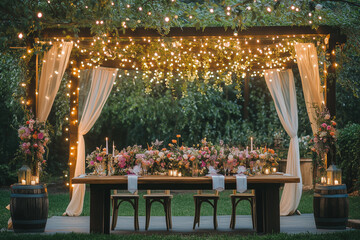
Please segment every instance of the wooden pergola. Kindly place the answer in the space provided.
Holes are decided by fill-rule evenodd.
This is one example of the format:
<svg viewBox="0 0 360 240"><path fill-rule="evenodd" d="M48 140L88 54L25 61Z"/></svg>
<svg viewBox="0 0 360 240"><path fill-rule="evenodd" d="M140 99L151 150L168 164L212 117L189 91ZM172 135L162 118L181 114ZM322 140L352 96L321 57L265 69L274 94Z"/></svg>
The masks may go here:
<svg viewBox="0 0 360 240"><path fill-rule="evenodd" d="M221 27L207 27L203 31L192 27L178 28L171 28L169 33L165 37L174 38L178 37L189 38L220 37L245 38L259 38L264 39L261 44L265 45L272 41L272 36L282 37L291 36L304 37L321 37L325 39L326 49L326 57L330 64L327 68L327 74L325 74L325 103L332 116L336 116L336 58L335 49L337 45L345 43L347 37L342 35L339 28L327 26L321 26L316 29L309 26L266 26L264 27L253 27L237 32L234 36L234 30ZM71 74L70 101L69 137L70 198L72 194L72 179L75 173L78 133L78 114L77 110L79 93L79 77ZM40 39L30 39L27 47L31 48L36 40L58 38L69 40L82 39L89 39L96 36L90 32L90 28L80 28L79 32L75 33L68 29L59 28L43 29L40 35ZM38 76L38 56L34 55L30 61L29 68L37 70L31 74L31 80L27 90L28 100L28 106L36 113L36 84ZM159 38L164 37L157 30L151 29L138 28L134 30L127 29L124 33L116 37L125 38ZM119 62L116 60L108 60L101 65L107 67L119 68ZM72 59L71 63L68 68L70 73L72 68L80 66L77 63L82 59Z"/></svg>

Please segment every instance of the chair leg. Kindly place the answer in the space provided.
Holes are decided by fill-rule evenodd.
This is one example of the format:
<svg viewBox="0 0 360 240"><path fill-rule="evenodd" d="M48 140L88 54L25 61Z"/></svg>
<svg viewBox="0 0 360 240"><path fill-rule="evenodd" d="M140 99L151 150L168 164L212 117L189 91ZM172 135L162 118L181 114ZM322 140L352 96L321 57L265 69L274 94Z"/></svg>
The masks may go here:
<svg viewBox="0 0 360 240"><path fill-rule="evenodd" d="M167 200L169 201L168 210L169 220L169 224L171 230L172 228L172 221L171 206L171 199Z"/></svg>
<svg viewBox="0 0 360 240"><path fill-rule="evenodd" d="M193 225L193 229L194 231L197 221L197 198L194 198L195 209L194 220Z"/></svg>
<svg viewBox="0 0 360 240"><path fill-rule="evenodd" d="M198 203L198 212L197 217L198 215L197 219L198 227L200 226L201 208L202 202L199 198Z"/></svg>
<svg viewBox="0 0 360 240"><path fill-rule="evenodd" d="M166 199L163 200L163 204L165 215L165 219L167 231L169 231L169 225L168 210L168 200Z"/></svg>
<svg viewBox="0 0 360 240"><path fill-rule="evenodd" d="M135 198L134 201L134 208L135 206L134 213L134 225L135 231L139 230L139 226L138 215L138 198Z"/></svg>
<svg viewBox="0 0 360 240"><path fill-rule="evenodd" d="M256 223L256 204L255 199L252 199L251 202L251 211L252 217L253 229L256 229L257 225L256 227L257 224Z"/></svg>
<svg viewBox="0 0 360 240"><path fill-rule="evenodd" d="M214 200L214 212L213 217L214 225L214 229L216 230L218 225L217 222L217 201L219 200L215 199Z"/></svg>
<svg viewBox="0 0 360 240"><path fill-rule="evenodd" d="M230 228L233 229L235 228L236 218L236 206L235 201L237 200L233 197L231 197L232 207L232 211L230 224Z"/></svg>
<svg viewBox="0 0 360 240"><path fill-rule="evenodd" d="M146 199L146 221L145 230L148 230L150 219L151 208L151 204L149 199Z"/></svg>
<svg viewBox="0 0 360 240"><path fill-rule="evenodd" d="M118 207L120 206L117 206L117 200L113 199L112 198L112 203L113 211L111 230L114 230L116 226L117 222L118 214Z"/></svg>

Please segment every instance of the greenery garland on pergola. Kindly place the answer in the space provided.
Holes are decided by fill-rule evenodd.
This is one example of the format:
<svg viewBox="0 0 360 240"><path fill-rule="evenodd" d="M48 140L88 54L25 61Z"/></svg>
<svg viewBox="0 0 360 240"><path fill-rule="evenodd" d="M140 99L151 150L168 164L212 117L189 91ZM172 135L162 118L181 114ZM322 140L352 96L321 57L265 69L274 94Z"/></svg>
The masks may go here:
<svg viewBox="0 0 360 240"><path fill-rule="evenodd" d="M215 88L221 88L221 83L234 84L240 90L241 78L252 75L262 75L264 68L291 68L295 61L295 54L291 46L296 42L314 42L317 47L324 74L325 99L331 114L335 116L336 46L346 41L337 27L319 26L324 23L331 25L337 22L335 14L337 3L327 3L329 1L301 1L297 0L287 1L223 1L219 3L212 1L180 1L170 0L148 1L139 0L131 1L88 1L24 1L19 5L10 1L2 1L1 5L5 10L1 20L1 44L6 50L8 46L20 48L26 44L26 51L22 57L28 63L27 97L23 100L35 113L37 70L40 64L38 56L49 48L54 41L74 41L74 47L69 70L72 74L68 86L70 90L69 144L70 186L76 164L76 141L77 141L79 70L96 66L105 66L123 69L124 73L134 72L146 82L146 91L150 91L153 84L162 84L171 89L177 84L181 84L185 96L187 81L199 83L199 89L206 90L200 87L209 83ZM343 12L351 12L353 7L359 7L358 3L351 1L338 1L343 3ZM17 9L21 5L25 12L20 15ZM323 7L322 2L326 2L328 8ZM289 27L287 25L308 25Z"/></svg>

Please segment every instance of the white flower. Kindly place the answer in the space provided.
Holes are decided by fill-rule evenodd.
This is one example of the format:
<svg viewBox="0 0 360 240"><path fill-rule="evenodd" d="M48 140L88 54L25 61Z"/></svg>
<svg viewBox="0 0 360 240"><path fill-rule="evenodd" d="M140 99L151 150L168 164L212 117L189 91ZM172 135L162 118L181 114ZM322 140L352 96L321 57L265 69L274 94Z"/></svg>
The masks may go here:
<svg viewBox="0 0 360 240"><path fill-rule="evenodd" d="M320 131L320 137L324 137L328 134L327 133L326 131L322 131L321 133Z"/></svg>
<svg viewBox="0 0 360 240"><path fill-rule="evenodd" d="M228 158L228 160L232 161L233 159L233 155L229 155Z"/></svg>
<svg viewBox="0 0 360 240"><path fill-rule="evenodd" d="M160 158L163 158L165 154L163 152L159 152L159 154L158 154Z"/></svg>
<svg viewBox="0 0 360 240"><path fill-rule="evenodd" d="M321 10L323 6L321 4L317 4L315 7L316 10Z"/></svg>
<svg viewBox="0 0 360 240"><path fill-rule="evenodd" d="M325 118L325 120L331 119L330 118L330 114L326 114L324 118Z"/></svg>
<svg viewBox="0 0 360 240"><path fill-rule="evenodd" d="M188 155L186 154L184 154L183 157L183 159L187 160L188 159Z"/></svg>

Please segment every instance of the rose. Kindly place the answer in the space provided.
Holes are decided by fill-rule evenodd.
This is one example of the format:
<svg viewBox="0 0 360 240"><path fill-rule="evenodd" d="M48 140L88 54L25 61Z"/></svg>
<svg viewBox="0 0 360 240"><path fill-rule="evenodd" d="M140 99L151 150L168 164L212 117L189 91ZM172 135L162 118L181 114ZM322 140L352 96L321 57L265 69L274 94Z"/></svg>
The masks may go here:
<svg viewBox="0 0 360 240"><path fill-rule="evenodd" d="M96 160L101 161L103 160L103 157L99 156L97 156Z"/></svg>
<svg viewBox="0 0 360 240"><path fill-rule="evenodd" d="M330 114L326 114L324 118L326 120L330 119Z"/></svg>
<svg viewBox="0 0 360 240"><path fill-rule="evenodd" d="M321 126L321 127L326 128L327 126L327 124L326 123L322 123Z"/></svg>
<svg viewBox="0 0 360 240"><path fill-rule="evenodd" d="M94 165L94 161L90 161L90 165Z"/></svg>
<svg viewBox="0 0 360 240"><path fill-rule="evenodd" d="M37 136L38 139L42 140L44 137L44 135L41 131Z"/></svg>
<svg viewBox="0 0 360 240"><path fill-rule="evenodd" d="M327 130L330 130L331 128L332 127L328 125L327 128Z"/></svg>

